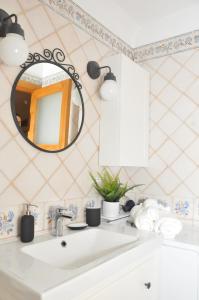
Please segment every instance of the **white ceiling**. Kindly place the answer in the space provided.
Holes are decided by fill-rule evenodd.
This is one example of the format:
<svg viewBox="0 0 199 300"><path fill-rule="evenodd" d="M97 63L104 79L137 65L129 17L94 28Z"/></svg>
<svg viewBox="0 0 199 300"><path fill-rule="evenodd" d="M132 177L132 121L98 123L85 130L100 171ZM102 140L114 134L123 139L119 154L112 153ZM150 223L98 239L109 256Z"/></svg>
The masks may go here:
<svg viewBox="0 0 199 300"><path fill-rule="evenodd" d="M179 11L190 7L198 3L198 0L114 0L114 2L118 4L121 8L125 10L138 25L142 26L149 22L154 21L154 19L162 18L163 17L179 12Z"/></svg>
<svg viewBox="0 0 199 300"><path fill-rule="evenodd" d="M76 3L91 15L114 33L133 47L136 47L161 40L188 32L194 30L199 29L199 0L99 0L72 0Z"/></svg>

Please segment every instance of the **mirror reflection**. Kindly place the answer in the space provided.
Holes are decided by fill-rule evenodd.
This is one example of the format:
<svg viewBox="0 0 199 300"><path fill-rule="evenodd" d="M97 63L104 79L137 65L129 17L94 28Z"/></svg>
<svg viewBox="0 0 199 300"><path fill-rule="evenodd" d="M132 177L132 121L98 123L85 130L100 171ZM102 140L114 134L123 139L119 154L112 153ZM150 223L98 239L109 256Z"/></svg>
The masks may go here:
<svg viewBox="0 0 199 300"><path fill-rule="evenodd" d="M24 72L18 81L16 86L14 104L14 109L16 116L17 125L24 136L35 145L43 150L52 151L58 151L65 148L76 139L82 123L82 103L80 93L74 82L68 74L60 67L54 64L43 62L32 65Z"/></svg>

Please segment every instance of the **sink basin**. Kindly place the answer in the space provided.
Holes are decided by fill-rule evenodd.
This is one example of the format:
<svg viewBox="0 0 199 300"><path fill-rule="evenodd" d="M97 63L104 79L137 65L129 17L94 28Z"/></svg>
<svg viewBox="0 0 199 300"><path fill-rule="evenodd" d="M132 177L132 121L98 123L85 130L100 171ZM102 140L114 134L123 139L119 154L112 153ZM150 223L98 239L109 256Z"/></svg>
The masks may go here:
<svg viewBox="0 0 199 300"><path fill-rule="evenodd" d="M137 240L137 238L131 236L113 232L101 229L89 229L83 231L71 234L66 235L62 237L57 238L31 245L23 247L22 251L31 256L39 260L57 268L66 269L76 269L86 265L95 261L99 259L104 259L109 255L125 246L129 245Z"/></svg>

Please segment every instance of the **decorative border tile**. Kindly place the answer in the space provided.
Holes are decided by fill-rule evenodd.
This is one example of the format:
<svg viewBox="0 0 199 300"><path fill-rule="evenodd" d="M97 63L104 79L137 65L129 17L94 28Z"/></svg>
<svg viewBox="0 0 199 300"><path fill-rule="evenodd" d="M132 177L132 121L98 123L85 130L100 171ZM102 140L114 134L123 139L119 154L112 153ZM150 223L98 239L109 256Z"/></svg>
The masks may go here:
<svg viewBox="0 0 199 300"><path fill-rule="evenodd" d="M118 52L123 53L131 59L136 62L141 62L173 54L195 48L199 47L199 30L197 30L170 38L150 44L135 48L133 48L118 37L87 13L81 8L70 0L41 0L39 1L48 6L61 16L65 17L99 41L105 44Z"/></svg>
<svg viewBox="0 0 199 300"><path fill-rule="evenodd" d="M124 54L130 58L130 59L134 60L133 48L115 35L91 16L82 9L80 7L70 0L40 0L41 3L45 4L55 11L55 12L71 21L79 27L84 30L93 37L98 40L102 42L113 49Z"/></svg>
<svg viewBox="0 0 199 300"><path fill-rule="evenodd" d="M192 49L199 47L199 30L197 30L184 34L180 35L164 40L150 44L139 47L134 49L134 58L136 62L142 62L144 61L162 57Z"/></svg>

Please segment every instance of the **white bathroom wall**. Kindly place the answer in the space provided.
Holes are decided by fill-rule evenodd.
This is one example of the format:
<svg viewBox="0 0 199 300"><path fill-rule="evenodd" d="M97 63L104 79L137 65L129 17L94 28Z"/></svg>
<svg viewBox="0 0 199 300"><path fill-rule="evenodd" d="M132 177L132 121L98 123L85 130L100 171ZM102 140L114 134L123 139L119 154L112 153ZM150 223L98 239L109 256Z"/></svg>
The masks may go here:
<svg viewBox="0 0 199 300"><path fill-rule="evenodd" d="M43 48L62 48L66 55L66 63L73 64L79 74L83 87L82 91L85 104L85 123L79 139L71 148L58 154L50 154L38 151L28 144L20 135L17 130L11 115L10 102L10 95L12 86L19 69L0 65L0 88L1 92L0 99L0 238L6 238L17 234L19 217L23 212L23 204L27 202L37 204L38 208L33 211L36 221L36 230L40 231L50 226L48 215L49 206L58 204L68 207L72 205L78 208L78 219L83 220L85 203L94 195L91 185L91 180L89 176L89 171L96 172L98 168L100 100L98 93L99 82L90 80L86 72L86 65L89 60L95 60L99 62L106 56L113 54L112 50L92 38L66 19L59 16L36 0L12 0L6 1L0 0L0 7L11 13L14 12L18 14L20 24L24 28L30 51L42 53ZM128 170L122 169L121 176L124 181L130 181Z"/></svg>
<svg viewBox="0 0 199 300"><path fill-rule="evenodd" d="M89 60L95 60L100 63L105 57L112 55L114 51L93 38L66 19L57 15L39 1L13 0L6 1L0 0L0 7L10 12L18 13L20 23L24 29L31 52L42 52L43 47L51 49L58 47L63 49L66 54L66 62L74 64L80 76L83 87L83 93L85 104L85 123L82 134L74 146L68 150L57 154L49 154L38 151L25 142L18 132L12 119L10 107L10 94L13 82L20 69L0 65L0 217L0 238L5 238L17 235L19 217L23 211L23 203L30 202L39 205L34 211L36 222L36 230L40 231L49 227L48 211L50 206L59 204L67 206L74 205L78 207L78 219L83 220L85 203L94 196L88 172L100 170L98 162L100 107L100 101L98 93L99 81L91 81L86 72L86 65ZM194 220L199 220L198 213L199 186L198 163L199 136L198 127L198 99L199 53L197 49L158 59L150 60L142 65L151 72L150 142L150 168L122 168L120 173L121 181L132 183L145 183L142 194L157 197L168 200L177 216ZM115 172L118 168L111 168Z"/></svg>

